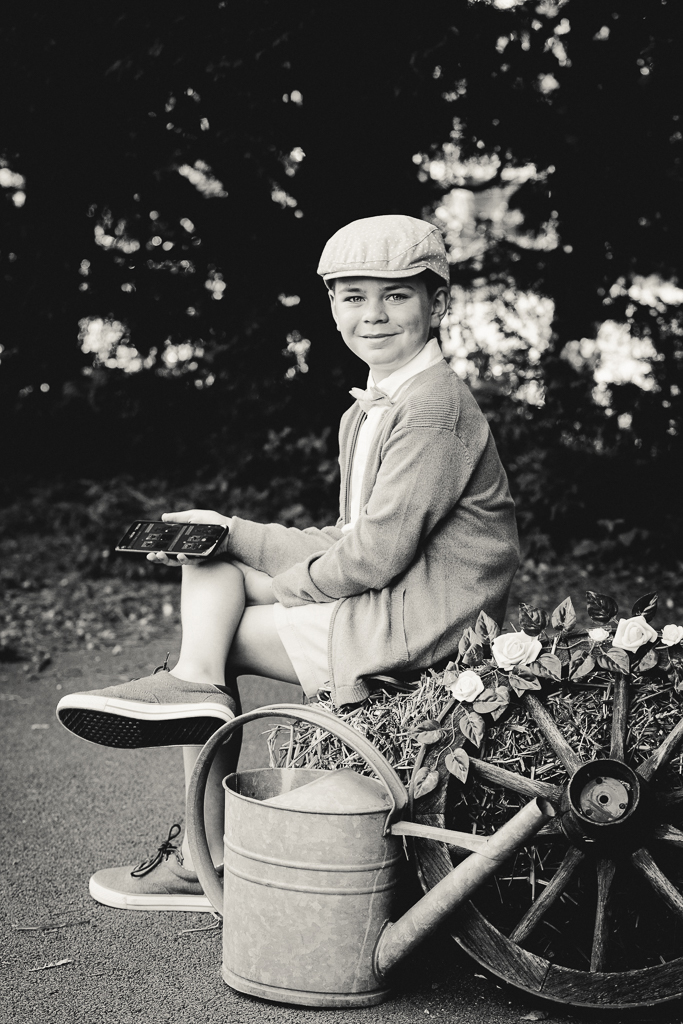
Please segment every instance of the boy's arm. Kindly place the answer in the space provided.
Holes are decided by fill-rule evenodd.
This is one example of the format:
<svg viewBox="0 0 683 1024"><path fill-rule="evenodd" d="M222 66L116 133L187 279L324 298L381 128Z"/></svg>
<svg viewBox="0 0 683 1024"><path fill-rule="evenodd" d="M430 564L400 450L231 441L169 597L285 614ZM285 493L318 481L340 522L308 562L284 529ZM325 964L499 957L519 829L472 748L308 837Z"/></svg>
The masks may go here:
<svg viewBox="0 0 683 1024"><path fill-rule="evenodd" d="M352 529L323 552L312 552L302 561L277 575L273 582L273 591L278 601L287 606L313 602L326 602L372 590L381 590L412 564L422 540L454 509L467 485L474 469L490 438L488 431L478 439L475 452L470 451L452 429L410 426L395 431L383 450L383 459L369 502Z"/></svg>
<svg viewBox="0 0 683 1024"><path fill-rule="evenodd" d="M232 516L227 547L228 555L254 568L275 576L284 572L314 554L320 554L336 543L343 535L341 531L342 520L334 527L298 529L285 527L278 524L261 524Z"/></svg>

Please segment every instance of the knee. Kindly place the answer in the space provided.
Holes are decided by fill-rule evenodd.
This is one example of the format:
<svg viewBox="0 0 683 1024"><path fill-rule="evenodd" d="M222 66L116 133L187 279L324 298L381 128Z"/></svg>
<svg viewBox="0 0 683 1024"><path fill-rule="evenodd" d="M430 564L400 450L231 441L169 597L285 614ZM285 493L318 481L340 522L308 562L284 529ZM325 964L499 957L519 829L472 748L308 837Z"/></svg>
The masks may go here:
<svg viewBox="0 0 683 1024"><path fill-rule="evenodd" d="M193 585L197 583L219 581L222 586L232 586L244 590L244 575L238 566L228 561L209 560L201 564L193 565L182 565L182 580Z"/></svg>

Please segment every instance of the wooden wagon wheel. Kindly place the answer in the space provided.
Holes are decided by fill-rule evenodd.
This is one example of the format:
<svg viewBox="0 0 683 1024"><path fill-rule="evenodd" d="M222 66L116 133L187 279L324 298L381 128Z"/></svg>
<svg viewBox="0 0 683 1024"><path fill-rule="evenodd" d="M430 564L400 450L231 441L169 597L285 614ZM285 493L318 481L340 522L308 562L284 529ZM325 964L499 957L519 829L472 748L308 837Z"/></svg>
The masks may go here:
<svg viewBox="0 0 683 1024"><path fill-rule="evenodd" d="M558 817L535 837L534 846L519 852L511 871L508 864L495 884L482 888L452 919L449 930L458 944L480 964L506 982L543 998L581 1006L601 1008L651 1005L681 997L683 989L683 887L683 833L674 824L683 814L683 789L667 788L661 777L683 738L683 718L647 759L625 754L629 717L629 679L619 676L614 684L608 756L584 761L566 738L547 706L529 692L523 699L529 719L544 742L547 755L563 767L563 776L552 784L472 757L469 778L464 787L444 768L444 745L426 750L422 765L439 772L440 784L433 792L415 802L413 819L421 824L463 830L463 792L478 785L498 802L524 802L536 796L548 797L559 810ZM419 879L426 892L452 869L451 853L443 843L417 838L415 848ZM460 707L446 709L442 722L450 724L460 713ZM517 895L520 881L526 888L526 909ZM518 858L526 858L531 869L519 874Z"/></svg>

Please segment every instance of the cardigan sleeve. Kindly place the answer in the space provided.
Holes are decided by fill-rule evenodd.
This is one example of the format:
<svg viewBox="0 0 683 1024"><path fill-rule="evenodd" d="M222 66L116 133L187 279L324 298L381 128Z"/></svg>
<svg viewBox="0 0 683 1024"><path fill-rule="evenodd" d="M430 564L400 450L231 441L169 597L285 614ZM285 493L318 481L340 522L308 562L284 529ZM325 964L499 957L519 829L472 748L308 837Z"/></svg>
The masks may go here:
<svg viewBox="0 0 683 1024"><path fill-rule="evenodd" d="M285 527L279 524L260 524L233 516L228 541L227 554L252 567L263 571L274 577L314 554L320 554L330 547L343 536L341 530L342 520L334 527L298 529Z"/></svg>
<svg viewBox="0 0 683 1024"><path fill-rule="evenodd" d="M382 451L382 461L368 502L353 528L324 551L309 552L303 561L293 565L274 578L273 591L278 601L287 606L316 602L326 602L386 587L411 564L424 540L456 506L468 483L485 445L484 438L474 453L453 428L415 425L406 422L390 433Z"/></svg>

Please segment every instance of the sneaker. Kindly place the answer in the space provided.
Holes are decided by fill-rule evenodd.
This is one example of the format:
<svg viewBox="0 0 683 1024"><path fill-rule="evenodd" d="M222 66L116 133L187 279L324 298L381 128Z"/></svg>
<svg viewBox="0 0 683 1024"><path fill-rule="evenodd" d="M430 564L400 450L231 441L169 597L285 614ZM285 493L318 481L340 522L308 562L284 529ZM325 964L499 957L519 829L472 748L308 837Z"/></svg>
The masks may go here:
<svg viewBox="0 0 683 1024"><path fill-rule="evenodd" d="M91 897L104 905L118 909L157 911L184 911L213 912L212 904L204 894L196 874L183 867L181 857L173 841L181 832L180 824L174 824L169 831L168 837L159 847L155 855L137 866L131 865L100 870L90 878L89 889Z"/></svg>
<svg viewBox="0 0 683 1024"><path fill-rule="evenodd" d="M67 729L86 740L103 745L125 748L204 744L220 726L233 719L238 711L235 699L227 691L213 686L186 682L161 669L151 675L103 689L69 694L60 700L56 710L58 719Z"/></svg>

